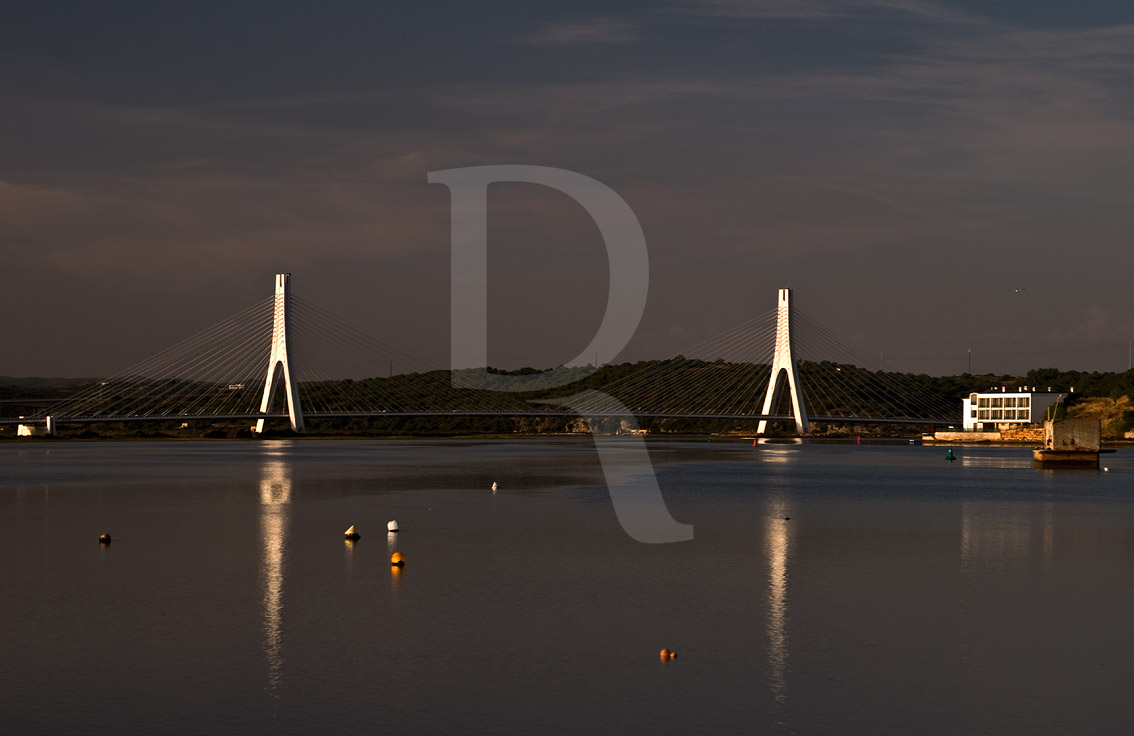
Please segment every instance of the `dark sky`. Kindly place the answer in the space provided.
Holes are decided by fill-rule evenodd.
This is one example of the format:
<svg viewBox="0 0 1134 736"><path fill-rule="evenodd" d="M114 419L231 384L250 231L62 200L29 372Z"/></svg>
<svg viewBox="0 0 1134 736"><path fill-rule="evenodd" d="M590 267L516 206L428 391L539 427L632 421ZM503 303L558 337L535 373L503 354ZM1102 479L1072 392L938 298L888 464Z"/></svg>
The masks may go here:
<svg viewBox="0 0 1134 736"><path fill-rule="evenodd" d="M98 376L114 373L270 294L274 272L291 271L296 293L392 342L446 361L449 341L449 193L425 180L429 171L481 164L529 164L570 169L602 181L626 199L642 224L650 252L650 301L626 359L668 356L775 306L776 288L791 286L798 309L897 369L958 374L972 348L974 371L1017 372L1033 367L1125 371L1134 327L1134 9L1124 3L934 2L891 0L656 1L635 3L113 2L8 4L0 35L0 375ZM549 366L569 359L588 343L602 316L607 288L605 250L585 210L560 193L533 185L501 184L490 195L490 357L493 364Z"/></svg>

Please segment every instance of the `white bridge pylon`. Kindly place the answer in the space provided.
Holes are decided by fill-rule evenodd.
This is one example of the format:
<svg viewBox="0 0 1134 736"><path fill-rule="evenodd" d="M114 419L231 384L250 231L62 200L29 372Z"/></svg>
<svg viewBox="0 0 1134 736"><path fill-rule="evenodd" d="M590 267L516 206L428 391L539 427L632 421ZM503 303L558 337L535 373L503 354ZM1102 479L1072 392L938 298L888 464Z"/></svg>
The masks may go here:
<svg viewBox="0 0 1134 736"><path fill-rule="evenodd" d="M283 381L285 387L291 428L295 432L300 433L304 432L304 419L297 384L289 364L288 314L290 303L290 273L276 273L271 353L268 364L260 413L265 414L272 405L279 382ZM263 433L265 418L258 418L254 432Z"/></svg>
<svg viewBox="0 0 1134 736"><path fill-rule="evenodd" d="M768 415L776 404L782 386L781 379L787 379L797 432L801 434L808 433L809 423L803 400L803 391L797 376L797 368L793 349L794 343L791 331L791 289L783 288L778 291L778 300L775 350L771 370L771 376L761 414ZM756 434L764 434L769 420L760 420Z"/></svg>

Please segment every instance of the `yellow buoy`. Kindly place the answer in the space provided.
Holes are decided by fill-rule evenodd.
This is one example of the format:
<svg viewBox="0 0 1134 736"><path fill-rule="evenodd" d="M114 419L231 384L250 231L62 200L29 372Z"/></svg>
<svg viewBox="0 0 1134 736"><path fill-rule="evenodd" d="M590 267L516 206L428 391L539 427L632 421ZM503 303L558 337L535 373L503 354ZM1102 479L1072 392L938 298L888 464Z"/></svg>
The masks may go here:
<svg viewBox="0 0 1134 736"><path fill-rule="evenodd" d="M356 531L354 525L352 525L344 532L344 539L354 541L360 539L360 535Z"/></svg>
<svg viewBox="0 0 1134 736"><path fill-rule="evenodd" d="M400 567L404 565L404 556L399 552L395 552L391 557L390 562L392 567Z"/></svg>

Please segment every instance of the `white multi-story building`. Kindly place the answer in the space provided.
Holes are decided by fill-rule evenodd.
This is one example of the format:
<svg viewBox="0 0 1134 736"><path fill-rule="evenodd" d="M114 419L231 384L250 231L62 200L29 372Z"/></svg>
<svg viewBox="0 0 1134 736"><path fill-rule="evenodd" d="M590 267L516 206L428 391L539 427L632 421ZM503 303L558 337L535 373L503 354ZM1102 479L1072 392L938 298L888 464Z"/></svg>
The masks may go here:
<svg viewBox="0 0 1134 736"><path fill-rule="evenodd" d="M1011 426L1043 423L1046 413L1064 394L1050 391L1042 392L1017 389L1011 392L1003 388L991 392L971 393L963 402L963 421L965 430L986 431L1005 429Z"/></svg>

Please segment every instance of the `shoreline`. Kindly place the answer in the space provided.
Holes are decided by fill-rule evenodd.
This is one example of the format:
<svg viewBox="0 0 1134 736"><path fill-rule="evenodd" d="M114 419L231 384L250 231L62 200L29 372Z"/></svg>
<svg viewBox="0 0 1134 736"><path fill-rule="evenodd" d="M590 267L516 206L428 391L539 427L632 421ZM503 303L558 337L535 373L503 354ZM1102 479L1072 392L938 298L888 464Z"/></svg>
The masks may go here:
<svg viewBox="0 0 1134 736"><path fill-rule="evenodd" d="M130 435L90 437L0 436L0 443L35 443L162 442L252 442L280 440L317 441L340 440L377 440L401 442L426 440L437 441L565 439L593 439L595 435L588 433L512 433L502 434L480 433L476 434L425 434L403 435L331 434L277 434L261 437L219 437L159 435L149 436ZM759 436L736 434L656 434L643 437L648 442L680 442L697 441L746 444L756 441L760 444L904 444L940 447L1037 447L1043 444L1024 440L981 440L971 441L920 439L897 435L877 436ZM1134 440L1115 439L1102 441L1102 447L1134 447ZM634 435L601 434L604 439L630 438Z"/></svg>

